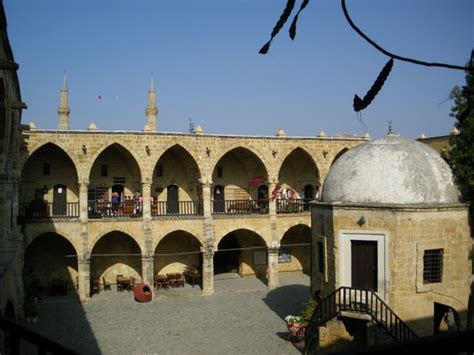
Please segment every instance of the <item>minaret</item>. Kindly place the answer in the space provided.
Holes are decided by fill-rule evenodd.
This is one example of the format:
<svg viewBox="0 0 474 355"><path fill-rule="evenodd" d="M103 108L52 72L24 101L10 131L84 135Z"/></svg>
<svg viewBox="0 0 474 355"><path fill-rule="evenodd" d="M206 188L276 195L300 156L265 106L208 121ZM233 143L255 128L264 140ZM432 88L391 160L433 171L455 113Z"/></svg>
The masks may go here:
<svg viewBox="0 0 474 355"><path fill-rule="evenodd" d="M71 110L70 109L68 105L68 91L67 84L66 73L64 73L64 76L62 88L60 92L60 102L57 110L58 114L58 130L69 130L69 114Z"/></svg>
<svg viewBox="0 0 474 355"><path fill-rule="evenodd" d="M154 81L152 76L150 84L150 88L148 92L148 102L147 106L145 110L146 116L146 124L144 130L145 131L156 131L157 129L157 120L158 108L156 104L156 92L154 88Z"/></svg>

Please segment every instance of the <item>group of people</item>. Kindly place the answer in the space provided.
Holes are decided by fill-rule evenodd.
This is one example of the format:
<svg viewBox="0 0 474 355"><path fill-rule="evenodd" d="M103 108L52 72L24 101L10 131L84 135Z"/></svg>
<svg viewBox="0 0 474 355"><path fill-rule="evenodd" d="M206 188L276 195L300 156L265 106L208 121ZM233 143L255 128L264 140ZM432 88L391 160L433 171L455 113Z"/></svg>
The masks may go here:
<svg viewBox="0 0 474 355"><path fill-rule="evenodd" d="M118 192L114 191L111 198L112 207L112 211L114 215L121 213L130 214L140 214L142 211L143 201L143 197L138 192L133 196L123 196L123 199Z"/></svg>

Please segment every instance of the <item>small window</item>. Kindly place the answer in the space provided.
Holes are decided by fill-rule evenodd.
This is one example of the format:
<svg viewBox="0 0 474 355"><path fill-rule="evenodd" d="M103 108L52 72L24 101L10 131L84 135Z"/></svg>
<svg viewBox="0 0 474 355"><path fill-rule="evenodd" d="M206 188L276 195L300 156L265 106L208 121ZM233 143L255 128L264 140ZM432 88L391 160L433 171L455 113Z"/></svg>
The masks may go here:
<svg viewBox="0 0 474 355"><path fill-rule="evenodd" d="M442 283L443 259L443 249L431 249L424 251L423 260L423 284L434 283Z"/></svg>
<svg viewBox="0 0 474 355"><path fill-rule="evenodd" d="M321 241L317 242L318 261L318 270L320 273L324 273L324 246L323 242L319 242Z"/></svg>
<svg viewBox="0 0 474 355"><path fill-rule="evenodd" d="M156 176L158 177L162 177L163 175L163 166L161 165L157 165L156 168Z"/></svg>
<svg viewBox="0 0 474 355"><path fill-rule="evenodd" d="M105 177L108 176L108 166L106 165L101 165L101 176Z"/></svg>
<svg viewBox="0 0 474 355"><path fill-rule="evenodd" d="M217 177L222 178L223 176L223 168L222 166L218 166L217 169Z"/></svg>
<svg viewBox="0 0 474 355"><path fill-rule="evenodd" d="M43 166L43 175L48 175L49 177L50 173L50 163L44 163Z"/></svg>

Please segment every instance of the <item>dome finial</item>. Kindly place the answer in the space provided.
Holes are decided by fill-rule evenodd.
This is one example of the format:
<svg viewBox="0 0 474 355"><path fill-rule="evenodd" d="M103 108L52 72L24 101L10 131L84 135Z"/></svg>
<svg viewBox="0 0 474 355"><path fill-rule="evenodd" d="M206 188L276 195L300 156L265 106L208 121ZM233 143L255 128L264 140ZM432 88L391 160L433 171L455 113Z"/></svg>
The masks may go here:
<svg viewBox="0 0 474 355"><path fill-rule="evenodd" d="M392 120L389 120L388 123L388 130L387 134L390 135L394 134L393 133Z"/></svg>

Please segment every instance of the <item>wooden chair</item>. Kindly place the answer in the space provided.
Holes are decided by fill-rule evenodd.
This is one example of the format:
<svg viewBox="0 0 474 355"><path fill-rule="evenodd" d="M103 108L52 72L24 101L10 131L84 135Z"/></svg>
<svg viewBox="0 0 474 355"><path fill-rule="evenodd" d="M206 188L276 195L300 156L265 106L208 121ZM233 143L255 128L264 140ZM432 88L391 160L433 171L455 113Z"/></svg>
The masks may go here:
<svg viewBox="0 0 474 355"><path fill-rule="evenodd" d="M105 277L102 277L103 285L104 292L106 290L111 290L111 286L109 282L106 281Z"/></svg>
<svg viewBox="0 0 474 355"><path fill-rule="evenodd" d="M134 289L135 281L136 281L135 277L131 276L130 279L130 281L127 288L128 291L132 291Z"/></svg>
<svg viewBox="0 0 474 355"><path fill-rule="evenodd" d="M122 276L121 274L116 276L116 282L117 290L118 292L122 292L123 290L123 285L119 279L123 277L123 274Z"/></svg>
<svg viewBox="0 0 474 355"><path fill-rule="evenodd" d="M91 295L96 294L98 294L100 291L100 283L99 279L93 279L91 283Z"/></svg>

